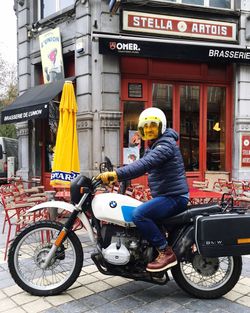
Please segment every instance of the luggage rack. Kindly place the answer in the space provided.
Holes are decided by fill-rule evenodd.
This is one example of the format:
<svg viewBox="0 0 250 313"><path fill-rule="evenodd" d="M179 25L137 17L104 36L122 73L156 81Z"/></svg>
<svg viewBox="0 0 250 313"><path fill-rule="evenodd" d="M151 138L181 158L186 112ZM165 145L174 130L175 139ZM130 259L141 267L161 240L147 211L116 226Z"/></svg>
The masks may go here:
<svg viewBox="0 0 250 313"><path fill-rule="evenodd" d="M248 212L249 212L250 208L248 207L246 207L235 205L235 201L237 203L235 200L234 196L230 193L223 193L221 200L222 213L223 212L229 212L234 213L244 214Z"/></svg>

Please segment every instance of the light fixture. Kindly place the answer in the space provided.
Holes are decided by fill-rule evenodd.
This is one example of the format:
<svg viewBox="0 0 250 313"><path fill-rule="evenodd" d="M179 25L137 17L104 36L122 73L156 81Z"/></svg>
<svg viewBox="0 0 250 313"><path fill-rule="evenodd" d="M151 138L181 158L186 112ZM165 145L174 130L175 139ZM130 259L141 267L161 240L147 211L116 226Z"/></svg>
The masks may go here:
<svg viewBox="0 0 250 313"><path fill-rule="evenodd" d="M213 128L213 130L217 131L221 131L221 129L219 125L219 122L216 122Z"/></svg>
<svg viewBox="0 0 250 313"><path fill-rule="evenodd" d="M21 6L23 6L25 2L25 0L18 0L18 4Z"/></svg>
<svg viewBox="0 0 250 313"><path fill-rule="evenodd" d="M109 3L109 8L112 15L115 14L120 6L121 2L121 0L110 0Z"/></svg>

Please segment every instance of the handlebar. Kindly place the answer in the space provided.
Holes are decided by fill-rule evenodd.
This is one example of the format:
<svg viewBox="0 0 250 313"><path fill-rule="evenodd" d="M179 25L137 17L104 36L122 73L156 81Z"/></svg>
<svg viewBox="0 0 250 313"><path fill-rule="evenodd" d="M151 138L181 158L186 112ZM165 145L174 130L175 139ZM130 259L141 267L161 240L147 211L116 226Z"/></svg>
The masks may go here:
<svg viewBox="0 0 250 313"><path fill-rule="evenodd" d="M100 179L97 180L94 176L92 179L92 185L94 192L97 188L97 187L101 185L102 184L102 180Z"/></svg>

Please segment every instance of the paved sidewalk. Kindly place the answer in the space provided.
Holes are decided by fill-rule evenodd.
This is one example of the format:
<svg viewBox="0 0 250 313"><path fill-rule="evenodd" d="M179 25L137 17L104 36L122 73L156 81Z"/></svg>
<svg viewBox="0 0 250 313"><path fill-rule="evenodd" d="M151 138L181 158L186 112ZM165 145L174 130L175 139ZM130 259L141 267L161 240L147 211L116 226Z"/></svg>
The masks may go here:
<svg viewBox="0 0 250 313"><path fill-rule="evenodd" d="M161 313L169 312L178 313L189 313L193 312L202 313L241 313L250 312L250 257L246 256L243 259L244 263L243 267L242 278L232 291L222 298L215 300L201 300L193 298L188 295L181 290L172 279L166 286L160 286L144 282L137 282L118 277L110 276L106 276L99 273L90 258L90 254L93 249L85 233L82 230L80 234L84 250L84 265L81 274L75 284L68 290L64 293L58 296L46 297L40 297L32 296L25 292L16 285L9 274L6 262L3 261L4 243L5 237L1 234L0 240L0 312L17 313L35 313L39 312L50 313L79 313L83 312L90 313L142 313L146 312ZM0 226L2 225L3 219L3 213L0 209Z"/></svg>

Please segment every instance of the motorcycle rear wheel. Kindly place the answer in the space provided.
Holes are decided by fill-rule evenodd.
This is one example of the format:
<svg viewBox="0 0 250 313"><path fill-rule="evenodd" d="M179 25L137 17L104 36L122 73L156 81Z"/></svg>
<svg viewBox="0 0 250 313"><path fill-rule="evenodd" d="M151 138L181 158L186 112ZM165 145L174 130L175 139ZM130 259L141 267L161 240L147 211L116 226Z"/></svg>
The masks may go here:
<svg viewBox="0 0 250 313"><path fill-rule="evenodd" d="M83 252L81 243L77 236L74 232L69 232L66 238L53 257L48 267L45 269L41 268L45 258L63 226L62 224L49 221L41 221L29 226L19 233L12 243L8 256L8 265L10 273L17 285L32 295L43 296L57 295L69 288L75 282L79 275L83 264Z"/></svg>
<svg viewBox="0 0 250 313"><path fill-rule="evenodd" d="M193 258L191 262L181 262L171 269L172 274L174 279L179 286L182 289L194 297L202 299L213 299L221 297L230 291L236 284L240 278L242 267L242 256L233 256L213 258L202 257L198 252Z"/></svg>

